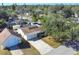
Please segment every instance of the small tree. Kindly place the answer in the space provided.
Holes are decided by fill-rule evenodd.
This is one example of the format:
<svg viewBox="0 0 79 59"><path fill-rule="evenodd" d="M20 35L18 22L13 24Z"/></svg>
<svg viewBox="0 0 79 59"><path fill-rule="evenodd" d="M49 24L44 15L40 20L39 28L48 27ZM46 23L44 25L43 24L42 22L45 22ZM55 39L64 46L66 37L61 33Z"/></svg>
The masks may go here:
<svg viewBox="0 0 79 59"><path fill-rule="evenodd" d="M34 22L38 21L39 17L37 13L34 11L33 10L32 17L32 18Z"/></svg>
<svg viewBox="0 0 79 59"><path fill-rule="evenodd" d="M34 22L38 21L37 16L36 14L33 14L32 18Z"/></svg>

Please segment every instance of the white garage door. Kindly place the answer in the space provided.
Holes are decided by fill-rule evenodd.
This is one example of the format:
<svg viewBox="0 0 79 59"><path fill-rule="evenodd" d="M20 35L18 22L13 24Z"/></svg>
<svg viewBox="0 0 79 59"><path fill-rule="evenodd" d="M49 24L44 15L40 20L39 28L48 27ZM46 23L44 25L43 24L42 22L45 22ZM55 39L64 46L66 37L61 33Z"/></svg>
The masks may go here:
<svg viewBox="0 0 79 59"><path fill-rule="evenodd" d="M39 31L31 33L30 32L27 36L27 39L31 39L37 37L37 33L41 32Z"/></svg>

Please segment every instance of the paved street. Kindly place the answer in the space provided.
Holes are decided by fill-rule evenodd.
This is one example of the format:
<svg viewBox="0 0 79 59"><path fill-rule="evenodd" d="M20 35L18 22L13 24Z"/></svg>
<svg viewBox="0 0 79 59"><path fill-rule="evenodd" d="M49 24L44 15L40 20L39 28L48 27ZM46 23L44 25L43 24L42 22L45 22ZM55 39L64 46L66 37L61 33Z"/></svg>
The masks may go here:
<svg viewBox="0 0 79 59"><path fill-rule="evenodd" d="M76 53L77 52L72 49L73 48L68 48L64 46L60 46L60 47L54 49L45 55L72 55Z"/></svg>

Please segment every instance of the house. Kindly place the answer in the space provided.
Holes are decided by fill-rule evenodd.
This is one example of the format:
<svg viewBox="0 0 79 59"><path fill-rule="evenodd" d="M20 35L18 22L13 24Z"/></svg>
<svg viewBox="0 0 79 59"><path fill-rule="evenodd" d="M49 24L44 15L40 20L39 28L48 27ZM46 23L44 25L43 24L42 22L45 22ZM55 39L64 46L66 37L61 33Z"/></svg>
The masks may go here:
<svg viewBox="0 0 79 59"><path fill-rule="evenodd" d="M0 33L0 49L9 48L20 43L21 43L21 39L18 37L14 35L6 28Z"/></svg>
<svg viewBox="0 0 79 59"><path fill-rule="evenodd" d="M22 28L22 32L23 31L26 36L27 34L27 39L29 39L36 38L38 33L42 32L41 31L41 29L37 27L24 27L26 28Z"/></svg>
<svg viewBox="0 0 79 59"><path fill-rule="evenodd" d="M18 34L22 34L20 35L26 40L27 40L31 39L36 38L38 33L42 32L42 30L38 27L34 27L36 26L32 27L25 27L17 30Z"/></svg>

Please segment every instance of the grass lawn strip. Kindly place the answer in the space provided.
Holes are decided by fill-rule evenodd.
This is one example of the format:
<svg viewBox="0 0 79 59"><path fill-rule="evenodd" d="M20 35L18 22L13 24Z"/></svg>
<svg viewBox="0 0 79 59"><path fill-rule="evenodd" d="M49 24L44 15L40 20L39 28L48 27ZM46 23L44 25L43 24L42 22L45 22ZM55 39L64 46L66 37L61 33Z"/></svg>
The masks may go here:
<svg viewBox="0 0 79 59"><path fill-rule="evenodd" d="M60 46L62 44L60 43L56 41L55 42L55 38L54 40L51 36L47 36L47 37L42 38L42 40L54 48L56 48Z"/></svg>
<svg viewBox="0 0 79 59"><path fill-rule="evenodd" d="M6 50L0 50L0 55L11 55L10 51Z"/></svg>

